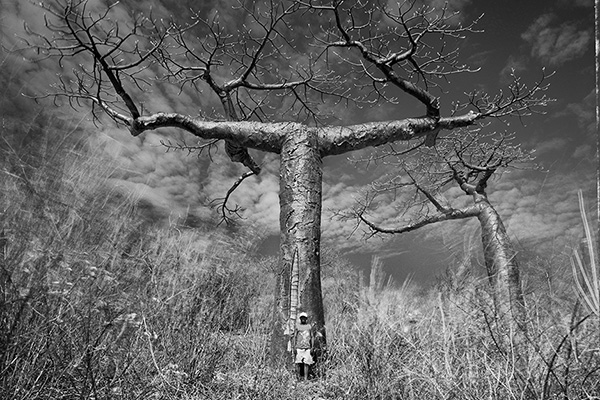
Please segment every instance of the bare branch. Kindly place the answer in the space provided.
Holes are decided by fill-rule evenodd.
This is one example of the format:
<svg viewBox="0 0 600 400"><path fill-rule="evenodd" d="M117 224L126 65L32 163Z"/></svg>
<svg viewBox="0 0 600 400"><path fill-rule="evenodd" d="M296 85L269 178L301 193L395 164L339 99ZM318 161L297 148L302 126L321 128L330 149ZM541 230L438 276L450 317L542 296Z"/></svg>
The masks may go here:
<svg viewBox="0 0 600 400"><path fill-rule="evenodd" d="M161 26L158 20L134 15L130 26L123 30L120 22L111 20L110 15L117 3L110 4L104 11L97 14L86 11L87 2L83 1L75 2L60 0L51 5L44 3L39 4L53 19L45 17L45 27L51 35L35 32L27 28L29 36L38 40L34 43L24 39L29 48L35 49L41 58L57 58L60 65L76 56L85 56L91 63L74 65L70 71L74 79L61 76L55 92L42 97L65 97L72 106L79 106L79 100L88 100L101 109L117 122L129 124L130 118L137 119L141 114L137 106L125 87L124 78L140 89L148 84L143 74L152 64L152 58L159 50L168 34Z"/></svg>
<svg viewBox="0 0 600 400"><path fill-rule="evenodd" d="M196 145L190 145L184 142L177 143L173 144L170 140L160 140L160 144L168 150L166 151L187 151L188 155L196 153L198 157L203 154L206 149L208 156L212 161L212 152L216 147L220 139L215 140L211 140L206 143L200 143Z"/></svg>
<svg viewBox="0 0 600 400"><path fill-rule="evenodd" d="M430 86L437 86L432 78L439 78L451 73L468 72L474 71L463 65L458 64L456 50L445 51L446 38L460 38L464 33L473 32L477 20L466 26L453 27L447 21L455 15L447 15L444 9L440 14L434 8L424 7L414 10L411 5L406 9L395 12L384 6L376 5L369 6L364 5L362 10L364 25L358 22L353 12L353 4L344 8L344 2L335 2L330 5L316 5L311 1L301 3L307 9L332 14L333 26L329 31L327 38L317 39L325 49L340 48L356 49L360 54L362 59L379 73L381 77L376 77L361 63L362 69L373 81L390 83L417 99L426 106L427 116L439 119L439 100L428 91ZM438 51L433 50L433 45L425 40L434 38L441 43ZM381 12L388 21L375 22L375 12ZM414 75L422 79L423 89L411 80ZM406 46L401 48L402 42L397 38L406 39Z"/></svg>
<svg viewBox="0 0 600 400"><path fill-rule="evenodd" d="M461 209L452 209L447 212L434 215L417 221L399 228L385 228L371 222L362 214L358 214L357 217L371 229L374 233L393 234L400 234L416 230L425 226L440 222L452 220L469 218L479 215L479 210L474 206Z"/></svg>
<svg viewBox="0 0 600 400"><path fill-rule="evenodd" d="M480 129L468 130L458 130L448 135L433 148L422 147L407 156L398 157L393 147L377 160L388 165L393 172L379 181L374 183L366 197L350 215L361 224L365 224L373 235L379 233L391 234L408 232L436 222L478 216L481 201L487 203L486 188L490 179L505 170L524 167L537 168L533 162L532 151L523 150L520 145L515 143L515 136L511 133L499 132L483 133ZM375 203L375 198L383 196L383 203L393 204L397 214L395 218L399 227L382 227L366 216L368 212L377 213L377 208L381 206L381 201ZM472 207L452 207L448 200L441 201L446 186L453 181L465 194L473 197ZM410 197L410 190L415 190L414 196ZM396 198L402 198L401 202L396 203Z"/></svg>
<svg viewBox="0 0 600 400"><path fill-rule="evenodd" d="M513 80L508 87L508 93L502 91L494 96L482 92L476 91L467 94L469 100L461 106L465 108L469 107L483 118L493 118L516 117L521 118L535 114L542 114L541 108L546 106L555 100L546 96L544 92L548 89L549 85L547 81L554 73L547 74L545 70L542 70L542 76L533 86L529 87L521 81L521 79L515 75L514 70L511 75Z"/></svg>
<svg viewBox="0 0 600 400"><path fill-rule="evenodd" d="M240 218L239 212L242 211L240 207L236 205L235 208L229 208L227 204L230 198L233 193L242 183L246 179L251 176L256 175L253 171L246 172L237 179L229 189L226 194L223 198L214 199L211 203L216 207L218 211L221 215L221 220L218 225L222 224L224 222L229 225L235 221L231 216L235 216L236 218Z"/></svg>

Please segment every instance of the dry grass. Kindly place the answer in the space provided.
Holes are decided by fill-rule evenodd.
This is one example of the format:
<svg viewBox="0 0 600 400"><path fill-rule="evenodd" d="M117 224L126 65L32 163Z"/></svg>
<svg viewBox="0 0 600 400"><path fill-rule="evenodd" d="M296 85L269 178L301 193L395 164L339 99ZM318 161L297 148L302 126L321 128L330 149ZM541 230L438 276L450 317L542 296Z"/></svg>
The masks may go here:
<svg viewBox="0 0 600 400"><path fill-rule="evenodd" d="M323 285L328 322L329 351L321 379L298 385L290 370L266 367L272 289L269 285L273 260L263 260L252 255L252 240L240 233L236 238L177 227L158 227L143 221L136 212L136 198L112 191L107 180L119 170L67 145L38 152L35 160L23 156L20 148L5 141L3 146L1 211L0 284L0 399L396 399L590 399L599 397L598 317L576 301L574 285L569 293L558 293L547 287L528 294L530 321L526 354L516 354L505 328L495 320L487 282L466 277L423 293L409 282L401 286L386 283L380 265L374 260L369 286L360 286L357 274L334 253L324 254ZM580 257L578 270L586 272L593 283L589 262Z"/></svg>

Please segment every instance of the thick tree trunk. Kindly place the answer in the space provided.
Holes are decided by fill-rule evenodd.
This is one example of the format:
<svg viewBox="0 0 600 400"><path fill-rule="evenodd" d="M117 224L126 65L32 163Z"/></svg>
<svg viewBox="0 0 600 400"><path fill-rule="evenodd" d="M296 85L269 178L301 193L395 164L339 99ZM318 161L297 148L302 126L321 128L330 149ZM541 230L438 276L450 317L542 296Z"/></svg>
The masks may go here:
<svg viewBox="0 0 600 400"><path fill-rule="evenodd" d="M516 335L517 339L526 332L526 324L527 318L518 265L516 258L516 253L509 238L505 227L499 215L484 195L476 195L476 202L480 210L478 217L481 226L484 257L489 279L494 291L496 309L500 319L504 319L508 322L512 335Z"/></svg>
<svg viewBox="0 0 600 400"><path fill-rule="evenodd" d="M280 164L280 268L277 278L277 295L274 315L271 348L273 360L279 362L286 359L287 342L289 338L285 328L290 317L291 295L291 275L293 266L296 262L300 279L299 308L308 314L310 323L314 325L316 330L324 334L324 314L321 289L320 268L320 244L322 181L322 162L317 143L317 131L298 125L296 131L287 135L281 149Z"/></svg>

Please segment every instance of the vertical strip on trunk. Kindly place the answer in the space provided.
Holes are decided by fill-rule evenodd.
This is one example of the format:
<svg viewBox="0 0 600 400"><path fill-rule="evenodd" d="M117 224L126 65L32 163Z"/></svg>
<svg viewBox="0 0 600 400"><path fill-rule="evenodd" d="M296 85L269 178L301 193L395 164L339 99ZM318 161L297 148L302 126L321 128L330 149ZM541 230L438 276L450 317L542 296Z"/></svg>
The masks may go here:
<svg viewBox="0 0 600 400"><path fill-rule="evenodd" d="M285 334L291 336L291 341L292 349L295 344L294 341L294 337L296 328L296 324L298 312L299 296L298 288L299 286L299 277L298 256L297 249L294 253L292 260L291 276L290 295L290 312L287 326ZM287 350L291 350L289 346Z"/></svg>

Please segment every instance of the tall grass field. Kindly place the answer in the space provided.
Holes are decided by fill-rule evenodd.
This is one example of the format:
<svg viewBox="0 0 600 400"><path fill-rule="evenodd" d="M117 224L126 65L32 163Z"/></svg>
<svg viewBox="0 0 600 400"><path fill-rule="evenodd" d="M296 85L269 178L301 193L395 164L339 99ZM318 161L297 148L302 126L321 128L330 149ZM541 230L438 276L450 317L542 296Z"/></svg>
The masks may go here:
<svg viewBox="0 0 600 400"><path fill-rule="evenodd" d="M298 383L291 367L272 368L267 361L277 259L257 255L258 235L241 229L233 234L223 230L191 228L179 223L157 223L145 217L138 197L111 184L120 167L93 154L78 140L59 140L51 129L24 128L17 136L6 130L22 129L11 125L2 132L0 167L0 399L306 399L599 399L600 391L599 277L592 228L576 253L565 248L566 258L530 260L524 269L526 299L529 316L525 344L516 349L506 326L496 318L488 281L472 273L449 273L428 291L409 283L389 283L377 258L372 261L370 278L362 277L332 249L323 252L323 288L327 319L328 353L320 368L320 378Z"/></svg>

